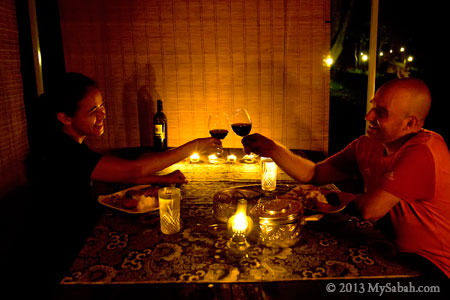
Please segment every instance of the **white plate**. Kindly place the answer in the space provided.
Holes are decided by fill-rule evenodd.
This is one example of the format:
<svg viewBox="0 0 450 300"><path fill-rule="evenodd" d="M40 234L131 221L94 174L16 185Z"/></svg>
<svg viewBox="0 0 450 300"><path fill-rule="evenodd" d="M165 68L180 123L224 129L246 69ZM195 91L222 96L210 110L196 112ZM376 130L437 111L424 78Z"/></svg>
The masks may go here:
<svg viewBox="0 0 450 300"><path fill-rule="evenodd" d="M108 195L99 195L98 198L98 202L101 204L114 209L128 213L133 214L139 214L146 213L152 211L158 210L159 206L158 200L159 199L155 198L154 205L148 206L143 207L142 209L138 209L137 207L133 209L128 209L121 207L115 205L111 203L111 198L116 195L120 197L123 197L127 191L132 190L137 190L145 188L150 187L150 185L139 185Z"/></svg>

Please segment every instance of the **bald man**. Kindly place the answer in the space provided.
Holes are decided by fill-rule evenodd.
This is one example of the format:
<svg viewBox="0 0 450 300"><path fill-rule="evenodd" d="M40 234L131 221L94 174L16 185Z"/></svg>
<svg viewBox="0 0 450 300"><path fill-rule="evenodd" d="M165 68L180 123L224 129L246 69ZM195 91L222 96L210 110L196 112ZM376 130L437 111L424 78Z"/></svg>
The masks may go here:
<svg viewBox="0 0 450 300"><path fill-rule="evenodd" d="M365 192L357 196L353 203L363 218L376 221L385 216L391 221L393 237L400 252L417 254L439 268L446 277L450 277L450 155L447 146L441 135L423 128L431 103L430 92L424 82L418 79L408 78L389 81L379 88L371 102L372 107L365 117L368 123L367 134L358 138L338 153L317 164L294 154L282 145L259 134L253 134L244 138L242 142L247 152L253 152L266 157L271 157L285 172L298 181L319 185L347 180L358 176L364 178Z"/></svg>

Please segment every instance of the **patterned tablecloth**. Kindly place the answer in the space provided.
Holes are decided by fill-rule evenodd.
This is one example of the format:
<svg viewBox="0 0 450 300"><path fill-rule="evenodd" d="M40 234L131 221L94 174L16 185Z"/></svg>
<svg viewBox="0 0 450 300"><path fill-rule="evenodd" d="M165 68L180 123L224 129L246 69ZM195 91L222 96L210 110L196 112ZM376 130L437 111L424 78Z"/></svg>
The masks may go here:
<svg viewBox="0 0 450 300"><path fill-rule="evenodd" d="M316 279L399 277L415 276L417 274L401 265L395 259L396 250L393 244L384 238L380 232L376 230L371 222L363 221L344 212L327 215L319 221L309 222L302 228L301 239L295 246L288 248L270 248L263 246L256 240L251 240L251 245L247 256L236 260L227 255L226 236L215 231L208 230L208 225L217 223L212 213L213 194L222 189L244 185L242 181L207 181L199 180L182 186L182 205L181 210L182 228L179 233L172 235L161 234L158 211L139 215L133 215L111 209L107 209L73 265L70 272L64 277L62 284L117 283L157 283L174 282L178 283L195 282L262 282ZM256 179L248 183L255 183Z"/></svg>

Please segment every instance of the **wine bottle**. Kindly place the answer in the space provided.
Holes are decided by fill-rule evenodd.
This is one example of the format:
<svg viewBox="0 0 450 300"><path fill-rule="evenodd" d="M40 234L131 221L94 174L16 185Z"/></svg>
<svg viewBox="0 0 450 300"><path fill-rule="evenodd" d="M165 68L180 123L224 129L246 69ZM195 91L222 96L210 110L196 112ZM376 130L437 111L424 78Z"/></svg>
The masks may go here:
<svg viewBox="0 0 450 300"><path fill-rule="evenodd" d="M163 112L163 105L162 100L157 100L157 111L154 117L154 147L156 151L163 151L167 150L167 120L166 116Z"/></svg>

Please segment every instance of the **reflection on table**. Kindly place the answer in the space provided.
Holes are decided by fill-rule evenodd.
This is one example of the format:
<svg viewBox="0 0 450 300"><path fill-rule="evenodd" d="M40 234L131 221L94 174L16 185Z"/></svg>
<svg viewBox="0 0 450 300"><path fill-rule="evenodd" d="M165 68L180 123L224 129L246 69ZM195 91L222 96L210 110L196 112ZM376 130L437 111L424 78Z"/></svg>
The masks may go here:
<svg viewBox="0 0 450 300"><path fill-rule="evenodd" d="M145 288L165 297L174 298L195 296L199 293L209 298L243 298L267 299L267 295L276 293L274 297L296 298L297 289L306 289L305 284L312 285L327 281L314 279L342 280L374 278L379 280L392 278L398 280L413 278L418 274L397 262L395 246L382 235L371 222L361 220L344 212L326 215L318 221L308 223L302 227L300 242L289 248L272 248L263 246L257 239L251 239L248 255L237 260L227 254L225 225L215 219L212 212L213 196L216 192L245 185L260 183L260 167L257 159L254 163L241 162L238 157L238 162L211 164L203 159L200 163L190 163L188 159L166 169L162 173L180 169L191 182L181 187L183 198L181 208L182 230L174 235L161 234L158 211L138 215L130 214L107 208L69 271L62 281L61 286L68 295L83 296L86 288L100 289L104 293L107 286L110 293L126 290L127 295ZM283 188L294 187L297 183L279 169L277 191L284 192ZM114 192L125 187L121 186L114 190L100 189L100 193ZM327 294L323 286L318 290ZM137 287L129 289L130 284Z"/></svg>

